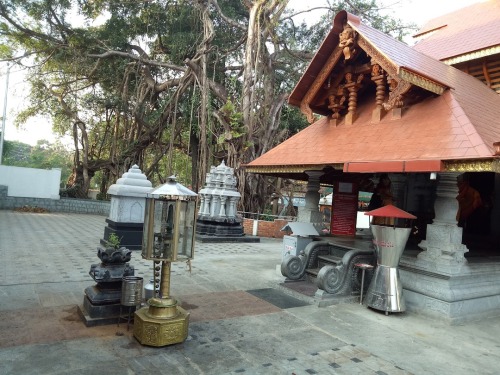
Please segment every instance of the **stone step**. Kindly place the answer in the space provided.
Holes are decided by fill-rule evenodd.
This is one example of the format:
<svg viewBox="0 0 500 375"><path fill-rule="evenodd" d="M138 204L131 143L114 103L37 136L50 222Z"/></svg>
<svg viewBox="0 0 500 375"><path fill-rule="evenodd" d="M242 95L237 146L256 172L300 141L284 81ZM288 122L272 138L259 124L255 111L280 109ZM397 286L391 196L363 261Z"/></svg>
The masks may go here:
<svg viewBox="0 0 500 375"><path fill-rule="evenodd" d="M307 281L314 284L318 274L320 268L308 268L310 269L306 269L305 273L306 279Z"/></svg>
<svg viewBox="0 0 500 375"><path fill-rule="evenodd" d="M311 269L306 269L306 273L311 275L313 276L317 276L318 272L319 272L320 268L309 268Z"/></svg>
<svg viewBox="0 0 500 375"><path fill-rule="evenodd" d="M342 257L334 255L319 255L318 258L318 264L319 268L320 268L327 265L331 265L335 266L341 262L342 258Z"/></svg>

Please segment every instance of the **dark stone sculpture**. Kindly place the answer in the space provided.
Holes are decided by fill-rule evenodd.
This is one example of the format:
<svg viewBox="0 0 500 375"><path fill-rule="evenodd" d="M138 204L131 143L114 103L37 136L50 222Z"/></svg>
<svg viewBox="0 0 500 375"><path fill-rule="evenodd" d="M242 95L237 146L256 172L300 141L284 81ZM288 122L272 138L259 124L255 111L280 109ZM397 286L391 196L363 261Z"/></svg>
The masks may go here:
<svg viewBox="0 0 500 375"><path fill-rule="evenodd" d="M87 326L103 325L105 324L116 323L120 313L122 280L126 276L134 276L134 268L127 263L131 260L131 250L124 247L117 249L113 247L101 248L103 247L97 247L97 255L102 262L98 264L92 264L90 269L89 274L97 284L86 288L83 305L79 307L79 311L82 318Z"/></svg>

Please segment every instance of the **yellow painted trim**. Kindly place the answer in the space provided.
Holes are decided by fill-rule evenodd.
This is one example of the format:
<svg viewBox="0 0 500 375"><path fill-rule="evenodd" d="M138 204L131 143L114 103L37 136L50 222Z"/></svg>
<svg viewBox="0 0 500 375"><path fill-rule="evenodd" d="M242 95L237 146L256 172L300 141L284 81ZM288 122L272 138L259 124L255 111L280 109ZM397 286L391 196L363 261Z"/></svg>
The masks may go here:
<svg viewBox="0 0 500 375"><path fill-rule="evenodd" d="M288 166L284 165L280 166L244 166L246 172L253 173L303 173L307 171L316 170L322 170L326 167L332 167L335 169L343 170L343 163L339 163L337 164L332 164L310 165L302 165Z"/></svg>
<svg viewBox="0 0 500 375"><path fill-rule="evenodd" d="M483 159L461 160L451 160L443 161L445 171L450 172L491 172L500 173L500 159L496 158L490 159Z"/></svg>
<svg viewBox="0 0 500 375"><path fill-rule="evenodd" d="M432 80L412 72L403 68L400 68L399 73L399 77L404 80L410 83L420 87L428 91L430 91L439 95L443 94L443 93L447 87L436 82Z"/></svg>
<svg viewBox="0 0 500 375"><path fill-rule="evenodd" d="M449 65L454 65L459 63L473 60L489 56L500 53L500 45L488 48L487 48L458 56L442 60L441 61Z"/></svg>

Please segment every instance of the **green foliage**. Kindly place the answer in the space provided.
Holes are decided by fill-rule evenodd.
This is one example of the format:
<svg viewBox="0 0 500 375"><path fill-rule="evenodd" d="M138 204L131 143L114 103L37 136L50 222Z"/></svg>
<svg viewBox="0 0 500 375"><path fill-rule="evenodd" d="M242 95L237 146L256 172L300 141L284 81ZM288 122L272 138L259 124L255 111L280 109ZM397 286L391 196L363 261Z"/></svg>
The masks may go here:
<svg viewBox="0 0 500 375"><path fill-rule="evenodd" d="M243 121L243 116L242 112L238 110L229 98L226 103L219 110L222 115L227 123L229 128L224 131L223 134L219 135L217 142L218 144L222 144L227 141L235 140L241 137L246 134L245 127Z"/></svg>
<svg viewBox="0 0 500 375"><path fill-rule="evenodd" d="M120 238L115 234L117 233L111 233L108 238L105 242L106 242L107 247L117 249L121 248L120 247L121 238Z"/></svg>
<svg viewBox="0 0 500 375"><path fill-rule="evenodd" d="M252 60L256 62L252 72L251 114L254 121L250 126L244 116L243 80L249 12L245 2L237 0L218 1L222 15L212 6L204 9L208 2L189 0L124 1L120 0L5 0L0 5L0 58L14 57L18 66L27 66L27 81L30 85L29 104L18 113L18 125L37 115L49 115L57 134L73 134L78 149L74 156L76 177L68 193L78 195L78 190L97 183L103 198L107 187L133 164L138 164L155 186L164 182L168 175L175 173L183 184L190 185L200 172L200 164L206 169L214 160L226 159L231 153L233 164L244 163L308 125L299 110L286 105L281 107L282 99L292 90L331 26L332 17L341 8L358 15L367 23L399 37L409 30L399 21L379 14L375 0L331 1L329 7L313 26L295 24L288 10L283 14L273 13L272 2L265 2L258 22L260 29L259 42L252 46ZM65 164L69 155L58 161L53 145L41 144L34 150L20 149L16 151L17 161L44 168L49 166L63 168L63 176L72 169ZM206 139L201 139L202 105L206 107ZM197 164L202 141L207 143L206 159ZM202 104L202 81L208 82L208 101ZM205 40L205 32L213 27L213 34ZM83 181L83 175L94 176L93 181ZM99 24L91 24L99 16L105 16ZM250 196L265 196L250 189ZM280 103L278 110L272 110L274 103ZM193 62L199 69L187 65ZM79 17L69 17L76 12ZM78 25L71 24L77 18Z"/></svg>
<svg viewBox="0 0 500 375"><path fill-rule="evenodd" d="M61 142L51 143L45 140L39 140L36 146L31 146L27 144L16 141L12 141L4 140L4 146L3 165L31 168L46 169L61 168L61 180L63 184L68 178L71 172L72 166L72 160L71 153L65 149Z"/></svg>

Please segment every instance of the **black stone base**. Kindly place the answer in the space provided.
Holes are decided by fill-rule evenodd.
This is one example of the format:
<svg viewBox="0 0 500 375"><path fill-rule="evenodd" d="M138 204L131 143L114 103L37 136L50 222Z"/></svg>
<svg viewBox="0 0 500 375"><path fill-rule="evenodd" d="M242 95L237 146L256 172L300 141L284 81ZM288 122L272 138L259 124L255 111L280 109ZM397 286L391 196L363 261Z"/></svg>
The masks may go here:
<svg viewBox="0 0 500 375"><path fill-rule="evenodd" d="M260 237L250 236L241 236L235 237L227 236L221 237L223 236L212 236L206 235L196 234L196 241L204 243L229 243L233 242L244 243L260 243Z"/></svg>
<svg viewBox="0 0 500 375"><path fill-rule="evenodd" d="M106 242L109 238L111 234L115 234L120 240L120 246L125 247L131 250L141 250L142 246L143 223L121 223L115 222L109 219L105 219L108 224L105 228L104 233L104 238L100 240L101 245L105 246Z"/></svg>
<svg viewBox="0 0 500 375"><path fill-rule="evenodd" d="M260 242L260 238L252 236L245 236L243 227L240 222L236 221L232 222L220 222L198 219L196 226L196 240L203 243L217 243L230 242L255 243Z"/></svg>
<svg viewBox="0 0 500 375"><path fill-rule="evenodd" d="M112 284L105 288L101 287L99 284L87 287L85 290L85 298L88 299L90 304L95 306L101 305L120 304L121 298L121 282L107 283Z"/></svg>
<svg viewBox="0 0 500 375"><path fill-rule="evenodd" d="M211 236L222 237L233 237L244 236L244 230L241 224L237 222L230 223L218 222L211 222L204 220L197 220L196 229L196 234L199 235Z"/></svg>
<svg viewBox="0 0 500 375"><path fill-rule="evenodd" d="M116 301L111 301L101 304L92 303L87 294L83 298L83 304L78 306L78 312L85 325L88 327L112 324L117 324L119 321L128 320L129 313L133 321L133 315L136 310L137 306L127 306L121 305L120 295ZM87 292L91 286L85 290Z"/></svg>

